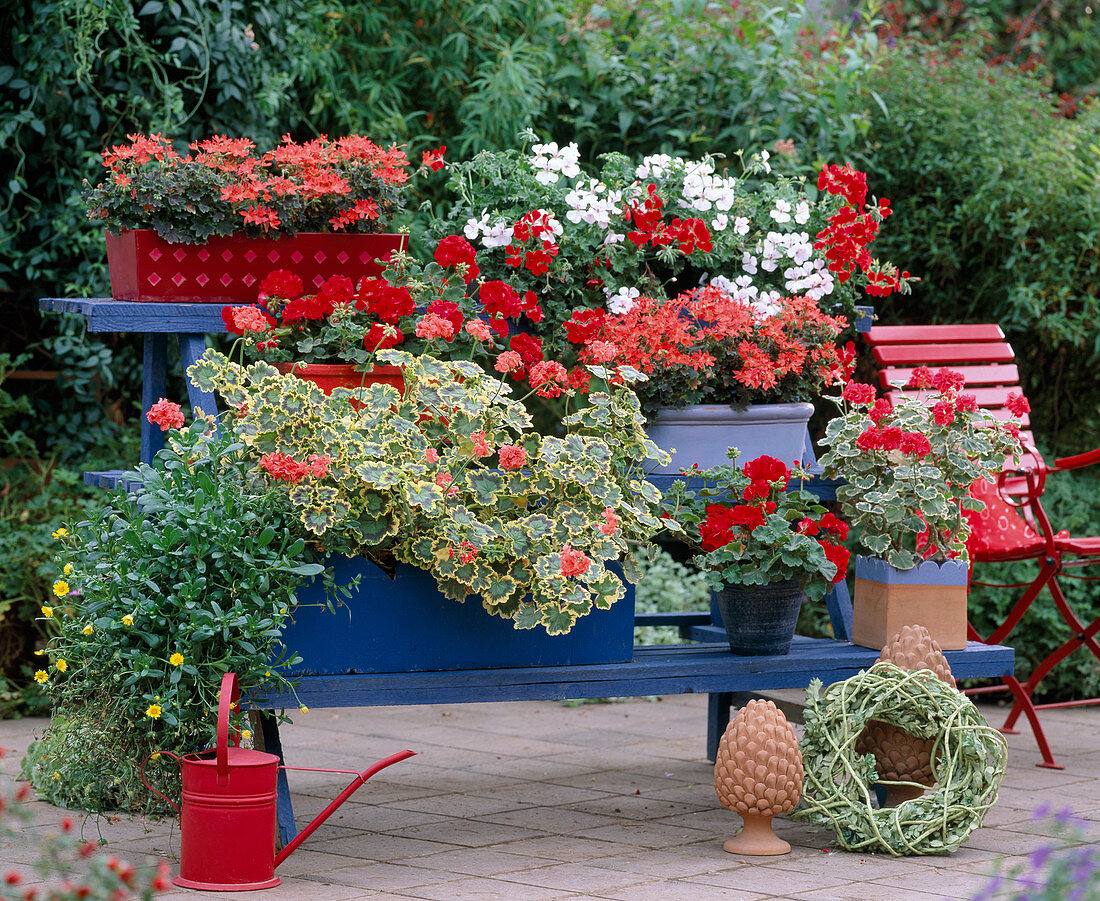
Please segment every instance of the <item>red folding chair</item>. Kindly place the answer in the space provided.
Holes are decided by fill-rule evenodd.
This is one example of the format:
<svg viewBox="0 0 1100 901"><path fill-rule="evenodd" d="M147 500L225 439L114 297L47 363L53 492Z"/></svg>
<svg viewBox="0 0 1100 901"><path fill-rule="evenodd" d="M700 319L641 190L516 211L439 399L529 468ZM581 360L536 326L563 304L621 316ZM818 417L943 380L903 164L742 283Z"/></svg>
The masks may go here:
<svg viewBox="0 0 1100 901"><path fill-rule="evenodd" d="M1100 616L1087 623L1068 605L1058 577L1100 578L1066 572L1100 563L1100 537L1076 538L1063 531L1055 531L1040 501L1048 475L1100 462L1100 449L1056 460L1050 467L1036 450L1026 416L1020 421L1025 454L1019 464L1009 464L995 485L979 480L970 493L986 503L986 510L968 516L973 530L967 544L971 566L971 584L1025 590L998 627L983 637L970 625L969 639L1002 645L1046 587L1069 633L1064 643L1039 663L1023 683L1007 672L999 685L968 691L976 693L1009 689L1015 701L1001 731L1012 733L1021 713L1030 721L1043 760L1038 766L1061 769L1054 760L1036 711L1042 709L1100 703L1100 698L1037 705L1031 700L1038 684L1059 663L1080 647L1087 647L1100 661ZM880 381L888 389L893 381L907 382L916 366L947 366L964 374L967 392L975 395L979 405L1003 420L1013 416L1004 406L1010 392L1022 393L1013 351L996 324L873 327L865 336L880 367ZM980 582L973 578L975 564L1036 560L1040 571L1031 583L1007 584ZM892 388L888 393L892 397L902 393Z"/></svg>

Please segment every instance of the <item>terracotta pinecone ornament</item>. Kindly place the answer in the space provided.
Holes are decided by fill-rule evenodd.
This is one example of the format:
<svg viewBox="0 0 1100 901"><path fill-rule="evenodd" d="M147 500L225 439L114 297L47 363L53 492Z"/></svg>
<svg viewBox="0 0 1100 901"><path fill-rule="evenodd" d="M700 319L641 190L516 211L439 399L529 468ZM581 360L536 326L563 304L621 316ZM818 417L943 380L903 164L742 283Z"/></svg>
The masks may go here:
<svg viewBox="0 0 1100 901"><path fill-rule="evenodd" d="M777 855L789 853L791 845L774 835L771 821L777 814L790 812L800 801L804 776L802 758L794 731L774 703L767 700L750 700L730 722L720 741L715 761L715 787L721 805L741 815L745 826L738 835L725 842L724 849L731 853L750 855Z"/></svg>
<svg viewBox="0 0 1100 901"><path fill-rule="evenodd" d="M881 779L889 781L914 782L927 787L934 786L931 758L935 740L915 737L890 724L875 720L869 720L857 741L855 750L859 754L873 753L876 763L876 770ZM878 660L891 662L904 669L911 671L925 669L930 670L949 686L956 686L949 665L938 644L923 625L904 626L883 649ZM887 794L884 806L891 807L922 796L925 790L915 786L886 786Z"/></svg>

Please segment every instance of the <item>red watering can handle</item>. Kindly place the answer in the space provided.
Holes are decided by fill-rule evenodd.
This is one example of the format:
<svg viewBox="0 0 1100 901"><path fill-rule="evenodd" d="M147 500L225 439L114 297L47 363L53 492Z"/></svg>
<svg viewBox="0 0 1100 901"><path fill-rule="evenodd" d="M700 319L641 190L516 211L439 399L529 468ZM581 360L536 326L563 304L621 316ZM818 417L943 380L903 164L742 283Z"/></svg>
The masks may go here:
<svg viewBox="0 0 1100 901"><path fill-rule="evenodd" d="M220 689L216 752L217 781L219 786L224 786L228 784L229 777L228 754L229 730L229 722L230 710L239 703L240 689L236 674L228 671L223 677Z"/></svg>
<svg viewBox="0 0 1100 901"><path fill-rule="evenodd" d="M145 776L145 767L149 760L156 756L163 755L170 756L181 766L182 763L180 757L171 751L154 751L143 760L139 772L140 778L145 787L155 794L159 796L175 809L178 816L180 813L180 809L174 802L161 792L148 783Z"/></svg>

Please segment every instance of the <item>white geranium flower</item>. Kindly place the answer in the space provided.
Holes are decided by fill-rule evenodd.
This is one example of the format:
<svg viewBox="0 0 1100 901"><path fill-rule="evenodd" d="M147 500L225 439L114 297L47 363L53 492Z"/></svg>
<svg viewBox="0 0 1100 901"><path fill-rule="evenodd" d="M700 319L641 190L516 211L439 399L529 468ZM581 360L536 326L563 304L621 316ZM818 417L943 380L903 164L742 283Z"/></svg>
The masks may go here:
<svg viewBox="0 0 1100 901"><path fill-rule="evenodd" d="M483 245L487 248L492 248L506 246L512 242L513 234L512 228L503 220L499 220L484 231L482 238Z"/></svg>
<svg viewBox="0 0 1100 901"><path fill-rule="evenodd" d="M712 229L715 231L725 231L729 224L728 216L724 213L719 213L715 215L712 224Z"/></svg>
<svg viewBox="0 0 1100 901"><path fill-rule="evenodd" d="M632 287L622 287L612 294L610 289L605 289L608 295L607 306L610 313L617 315L622 315L631 311L636 304L636 300L640 295L639 289Z"/></svg>
<svg viewBox="0 0 1100 901"><path fill-rule="evenodd" d="M737 216L734 220L734 232L739 235L746 235L749 233L751 224L749 218L742 216Z"/></svg>
<svg viewBox="0 0 1100 901"><path fill-rule="evenodd" d="M480 219L471 218L467 220L463 230L465 237L471 242L476 240L488 227L488 213L484 210Z"/></svg>
<svg viewBox="0 0 1100 901"><path fill-rule="evenodd" d="M810 208L808 202L802 201L797 204L794 215L794 220L797 224L802 225L806 224L810 217Z"/></svg>
<svg viewBox="0 0 1100 901"><path fill-rule="evenodd" d="M770 217L778 223L786 223L791 221L791 212L792 208L789 202L781 198L777 198L774 209L770 212Z"/></svg>
<svg viewBox="0 0 1100 901"><path fill-rule="evenodd" d="M758 259L751 253L746 251L743 255L742 264L742 270L750 275L756 274L758 270Z"/></svg>
<svg viewBox="0 0 1100 901"><path fill-rule="evenodd" d="M778 313L780 309L778 302L781 296L779 293L773 290L758 295L757 299L753 304L754 311L758 318L763 319L770 318Z"/></svg>
<svg viewBox="0 0 1100 901"><path fill-rule="evenodd" d="M738 290L737 286L734 282L722 275L716 275L709 280L709 285L725 292L731 296L735 296Z"/></svg>

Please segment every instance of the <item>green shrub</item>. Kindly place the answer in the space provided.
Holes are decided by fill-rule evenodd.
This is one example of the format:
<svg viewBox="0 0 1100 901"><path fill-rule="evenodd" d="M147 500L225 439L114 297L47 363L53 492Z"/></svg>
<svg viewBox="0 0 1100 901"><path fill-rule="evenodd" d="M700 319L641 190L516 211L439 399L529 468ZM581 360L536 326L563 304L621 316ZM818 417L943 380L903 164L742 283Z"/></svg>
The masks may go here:
<svg viewBox="0 0 1100 901"><path fill-rule="evenodd" d="M878 306L880 321L996 321L1003 325L1017 351L1036 432L1062 453L1090 448L1100 420L1100 385L1094 376L1100 360L1100 181L1100 104L1073 120L1054 118L1052 102L1035 80L1016 71L989 68L975 45L966 45L956 56L921 48L895 52L872 81L890 114L877 111L869 139L868 181L874 193L890 197L895 213L876 250L924 279L909 296L896 295Z"/></svg>
<svg viewBox="0 0 1100 901"><path fill-rule="evenodd" d="M649 556L638 555L640 578L636 587L636 613L681 612L709 609L710 590L703 572L675 560L666 550L653 545ZM642 626L635 628L635 644L649 645L682 643L678 628Z"/></svg>
<svg viewBox="0 0 1100 901"><path fill-rule="evenodd" d="M814 172L837 154L856 156L869 126L873 97L864 82L876 66L880 48L872 31L854 35L842 24L827 33L802 3L769 8L757 3L729 5L699 0L611 0L600 5L576 0L560 5L570 11L561 39L561 64L552 83L553 99L536 130L545 130L559 142L577 141L594 160L602 153L619 151L633 157L662 152L697 158L708 152L731 156L739 150L777 150L776 141L794 142L783 166L800 173Z"/></svg>
<svg viewBox="0 0 1100 901"><path fill-rule="evenodd" d="M0 718L41 712L49 706L30 679L34 645L45 636L35 622L40 606L49 602L53 571L51 563L58 545L52 534L59 520L93 515L107 499L102 491L83 486L80 472L60 464L54 456L42 456L22 424L35 413L27 397L14 397L6 390L9 373L25 363L27 355L14 358L0 353L0 496L0 679Z"/></svg>
<svg viewBox="0 0 1100 901"><path fill-rule="evenodd" d="M281 626L295 602L295 590L306 577L322 573L322 565L304 562L305 546L296 519L231 438L206 434L209 424L201 420L183 432L173 432L152 466L141 465L137 472L143 487L133 495L117 491L99 516L58 531L61 550L54 574L54 601L41 609L53 632L34 679L47 686L60 716L31 757L33 785L60 803L96 809L143 809L150 799L136 790L134 766L154 747L182 753L208 746L213 740L220 677L227 671L237 672L242 688L261 700L266 690L292 690L283 672L299 658L279 656ZM122 781L100 780L101 766L114 755L127 764L110 768ZM97 751L73 752L91 743Z"/></svg>

